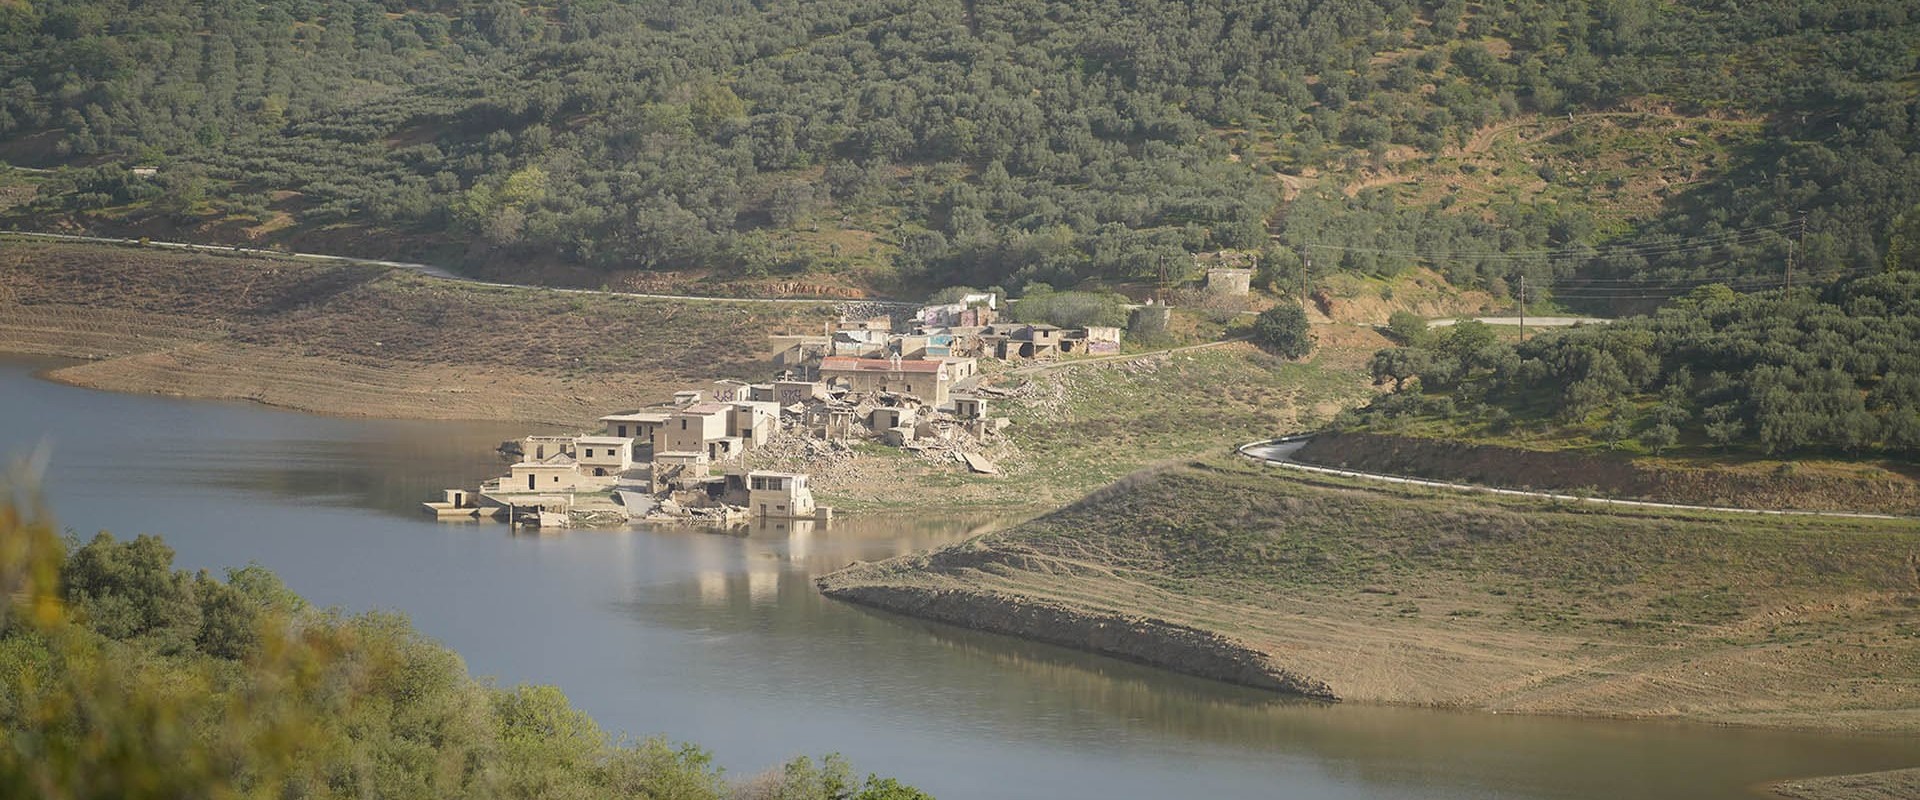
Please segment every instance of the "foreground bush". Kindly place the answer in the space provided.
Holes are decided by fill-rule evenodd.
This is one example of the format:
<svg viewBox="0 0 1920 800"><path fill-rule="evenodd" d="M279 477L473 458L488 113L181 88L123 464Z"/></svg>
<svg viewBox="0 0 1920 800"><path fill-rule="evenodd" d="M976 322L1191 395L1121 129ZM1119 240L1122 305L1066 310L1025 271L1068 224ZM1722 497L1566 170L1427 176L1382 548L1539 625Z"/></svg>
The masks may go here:
<svg viewBox="0 0 1920 800"><path fill-rule="evenodd" d="M51 523L8 498L0 512L0 797L52 798L435 798L841 798L907 800L926 796L889 779L858 780L836 755L818 764L802 758L750 781L730 785L701 748L657 738L615 741L552 686L492 687L470 677L457 654L425 638L399 616L377 613L352 616L312 609L260 566L228 571L227 580L172 569L173 552L155 536L120 542L104 532L83 546L57 538Z"/></svg>

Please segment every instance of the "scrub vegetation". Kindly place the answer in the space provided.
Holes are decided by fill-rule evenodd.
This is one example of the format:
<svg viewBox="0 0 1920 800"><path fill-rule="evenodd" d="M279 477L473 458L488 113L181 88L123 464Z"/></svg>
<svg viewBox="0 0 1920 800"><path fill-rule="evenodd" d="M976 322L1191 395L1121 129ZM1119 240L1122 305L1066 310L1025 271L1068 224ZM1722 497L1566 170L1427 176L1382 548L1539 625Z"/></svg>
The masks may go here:
<svg viewBox="0 0 1920 800"><path fill-rule="evenodd" d="M176 238L274 243L363 254L427 256L509 278L586 281L626 272L725 282L773 277L853 289L1185 280L1197 251L1261 250L1262 284L1293 290L1338 273L1387 277L1426 263L1457 284L1507 298L1519 277L1596 305L1618 297L1581 294L1584 280L1630 280L1665 287L1774 279L1791 251L1803 274L1832 276L1914 259L1920 223L1913 61L1920 23L1905 0L1661 3L1650 0L1401 0L1016 3L878 0L759 4L673 0L606 2L56 0L0 5L0 160L55 169L31 201L4 212L13 225L74 224Z"/></svg>
<svg viewBox="0 0 1920 800"><path fill-rule="evenodd" d="M1407 344L1378 352L1369 364L1375 381L1394 390L1340 420L1345 429L1491 441L1537 448L1580 447L1650 454L1877 457L1920 462L1920 271L1902 271L1839 282L1822 290L1796 289L1740 295L1721 285L1700 288L1653 314L1602 325L1540 333L1520 343L1500 341L1487 326L1467 322L1430 333L1408 325L1392 328Z"/></svg>
<svg viewBox="0 0 1920 800"><path fill-rule="evenodd" d="M798 759L747 781L729 781L701 748L660 738L613 739L552 686L500 688L472 678L457 655L420 635L401 617L379 612L353 616L310 607L260 566L231 570L224 579L172 569L172 551L156 537L119 541L103 533L84 545L58 539L44 516L27 516L11 498L0 510L0 794L10 797L388 798L805 798L809 800L913 800L927 796L886 777L857 778L841 758Z"/></svg>

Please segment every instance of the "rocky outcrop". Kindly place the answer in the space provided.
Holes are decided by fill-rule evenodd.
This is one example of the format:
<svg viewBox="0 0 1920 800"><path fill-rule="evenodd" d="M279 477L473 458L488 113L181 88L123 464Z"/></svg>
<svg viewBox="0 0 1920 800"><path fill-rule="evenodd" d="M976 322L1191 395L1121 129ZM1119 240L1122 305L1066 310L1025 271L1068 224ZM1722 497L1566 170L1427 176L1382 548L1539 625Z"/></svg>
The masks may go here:
<svg viewBox="0 0 1920 800"><path fill-rule="evenodd" d="M859 576L861 566L820 577L817 584L828 597L884 610L988 632L1011 635L1122 659L1223 682L1331 701L1340 699L1326 682L1275 666L1264 653L1220 635L1158 619L1081 611L1031 599L956 589L936 589L868 582Z"/></svg>

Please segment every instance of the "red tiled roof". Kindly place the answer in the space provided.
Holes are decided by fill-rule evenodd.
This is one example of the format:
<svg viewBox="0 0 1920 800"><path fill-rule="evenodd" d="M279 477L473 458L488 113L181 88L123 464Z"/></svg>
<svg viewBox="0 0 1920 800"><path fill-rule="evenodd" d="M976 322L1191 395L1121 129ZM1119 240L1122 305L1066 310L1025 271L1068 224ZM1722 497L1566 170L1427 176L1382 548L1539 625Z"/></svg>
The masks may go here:
<svg viewBox="0 0 1920 800"><path fill-rule="evenodd" d="M942 364L938 362L915 359L903 359L896 362L889 359L877 359L846 357L828 357L823 359L820 371L893 372L936 373L940 371Z"/></svg>

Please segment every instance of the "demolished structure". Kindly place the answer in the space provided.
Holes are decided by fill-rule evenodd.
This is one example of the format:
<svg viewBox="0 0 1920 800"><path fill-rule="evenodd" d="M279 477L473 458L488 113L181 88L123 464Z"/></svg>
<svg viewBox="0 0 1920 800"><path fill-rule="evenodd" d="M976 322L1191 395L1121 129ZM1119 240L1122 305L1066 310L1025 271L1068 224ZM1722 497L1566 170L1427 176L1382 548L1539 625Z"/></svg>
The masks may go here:
<svg viewBox="0 0 1920 800"><path fill-rule="evenodd" d="M776 440L828 442L831 452L847 453L853 440L875 441L989 473L994 469L977 451L1000 434L1009 421L989 417L985 399L961 389L977 380L977 358L954 354L963 335L947 332L894 334L886 318L841 321L825 336L774 336L773 379L763 384L721 378L705 388L676 391L671 403L602 415L599 430L572 436L530 436L501 446L513 458L506 475L483 484L477 492L450 489L446 501L424 504L440 518L490 517L537 525L654 520L688 520L735 524L761 518L828 519L832 509L815 503L807 473L745 469L743 458ZM1044 345L1047 356L1068 349L1063 342L1088 340L1049 326L1006 326L1007 331L1024 332L1018 342ZM989 325L969 334L976 348L997 330ZM1038 347L1014 347L1022 358L1042 354ZM1117 328L1098 340L1118 342ZM970 308L993 310L991 302Z"/></svg>

